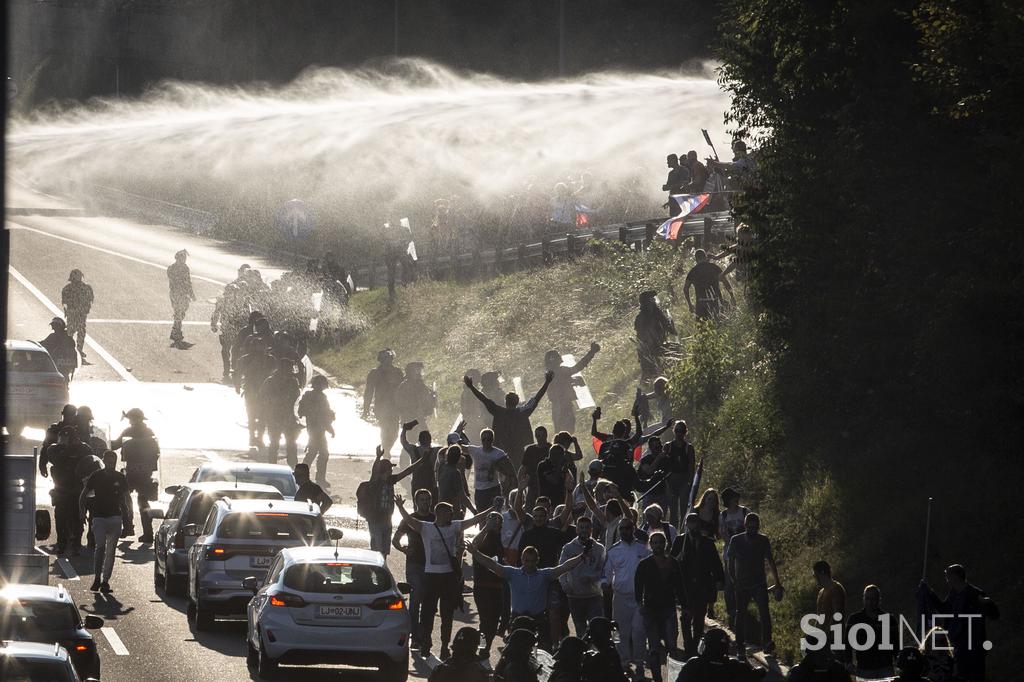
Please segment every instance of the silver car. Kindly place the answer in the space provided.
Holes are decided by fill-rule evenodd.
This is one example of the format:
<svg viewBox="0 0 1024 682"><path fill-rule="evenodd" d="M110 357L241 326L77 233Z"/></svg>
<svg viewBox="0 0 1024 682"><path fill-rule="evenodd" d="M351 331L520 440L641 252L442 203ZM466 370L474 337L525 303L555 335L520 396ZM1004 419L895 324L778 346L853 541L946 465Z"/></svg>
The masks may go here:
<svg viewBox="0 0 1024 682"><path fill-rule="evenodd" d="M69 400L68 388L64 377L57 369L49 354L39 343L32 341L8 340L5 344L7 384L6 407L6 426L11 437L19 437L25 426L44 428L59 417L62 408Z"/></svg>
<svg viewBox="0 0 1024 682"><path fill-rule="evenodd" d="M243 579L250 576L263 577L279 550L288 547L320 545L328 541L327 531L318 506L308 502L261 500L221 500L215 502L200 536L189 550L188 599L188 614L198 630L209 629L218 614L243 614L253 593L242 585Z"/></svg>
<svg viewBox="0 0 1024 682"><path fill-rule="evenodd" d="M402 595L409 592L409 584L396 583L380 552L363 549L324 546L283 549L275 559L265 579L247 578L243 583L255 593L247 608L248 662L260 678L272 675L279 664L313 664L334 663L378 668L384 681L405 682L409 671L409 614ZM336 529L330 529L331 536L340 535Z"/></svg>
<svg viewBox="0 0 1024 682"><path fill-rule="evenodd" d="M10 682L29 682L37 680L45 680L49 682L77 682L81 680L72 663L68 651L59 644L15 641L1 641L0 646L0 679ZM86 678L88 682L97 678Z"/></svg>
<svg viewBox="0 0 1024 682"><path fill-rule="evenodd" d="M154 508L151 512L152 517L164 519L154 535L154 587L171 595L183 594L188 572L188 551L200 533L215 502L222 498L283 500L281 492L273 486L256 483L231 483L219 481L207 481L167 487L164 491L174 496L165 511Z"/></svg>
<svg viewBox="0 0 1024 682"><path fill-rule="evenodd" d="M291 469L287 465L263 463L219 460L202 464L193 472L190 482L219 481L259 483L271 485L280 490L285 499L293 499L298 487Z"/></svg>

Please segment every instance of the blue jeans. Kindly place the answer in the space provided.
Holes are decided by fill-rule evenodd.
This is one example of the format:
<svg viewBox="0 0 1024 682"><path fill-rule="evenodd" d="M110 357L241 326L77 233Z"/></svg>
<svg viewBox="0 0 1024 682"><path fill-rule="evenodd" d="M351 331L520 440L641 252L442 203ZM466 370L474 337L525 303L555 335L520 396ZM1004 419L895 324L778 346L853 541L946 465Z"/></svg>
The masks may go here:
<svg viewBox="0 0 1024 682"><path fill-rule="evenodd" d="M599 594L591 597L571 597L567 598L569 610L577 637L582 637L586 631L589 621L593 618L598 617L603 615L603 598Z"/></svg>
<svg viewBox="0 0 1024 682"><path fill-rule="evenodd" d="M391 548L392 527L391 518L386 519L367 519L367 523L370 536L370 549L381 553L385 558L389 555Z"/></svg>

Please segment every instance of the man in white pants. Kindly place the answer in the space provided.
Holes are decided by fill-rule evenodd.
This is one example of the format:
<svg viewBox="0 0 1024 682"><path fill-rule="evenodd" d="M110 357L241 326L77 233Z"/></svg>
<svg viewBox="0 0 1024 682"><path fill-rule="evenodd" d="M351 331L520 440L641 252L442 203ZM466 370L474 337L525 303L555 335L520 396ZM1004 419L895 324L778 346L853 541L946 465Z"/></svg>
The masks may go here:
<svg viewBox="0 0 1024 682"><path fill-rule="evenodd" d="M603 585L610 585L613 593L612 616L619 626L620 640L618 646L620 658L624 666L634 665L634 680L642 679L644 674L645 642L645 631L635 598L634 579L638 564L652 553L645 543L637 542L634 537L635 527L632 517L627 515L619 524L619 540L608 550L604 570Z"/></svg>
<svg viewBox="0 0 1024 682"><path fill-rule="evenodd" d="M92 529L95 540L94 567L94 580L90 590L106 593L112 592L109 582L114 562L116 546L122 530L122 521L130 508L128 483L124 475L116 470L118 456L116 452L109 450L103 454L104 468L93 473L86 481L79 500L80 515L84 519L87 502L91 504L92 520Z"/></svg>

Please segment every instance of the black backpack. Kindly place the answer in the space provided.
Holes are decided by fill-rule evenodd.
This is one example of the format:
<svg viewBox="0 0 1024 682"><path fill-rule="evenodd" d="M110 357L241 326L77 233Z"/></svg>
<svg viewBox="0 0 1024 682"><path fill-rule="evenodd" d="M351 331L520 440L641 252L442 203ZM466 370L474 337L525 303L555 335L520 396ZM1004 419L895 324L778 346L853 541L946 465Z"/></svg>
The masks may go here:
<svg viewBox="0 0 1024 682"><path fill-rule="evenodd" d="M376 516L377 512L374 496L376 492L375 486L369 481L363 481L358 486L356 490L357 510L358 515L366 519Z"/></svg>

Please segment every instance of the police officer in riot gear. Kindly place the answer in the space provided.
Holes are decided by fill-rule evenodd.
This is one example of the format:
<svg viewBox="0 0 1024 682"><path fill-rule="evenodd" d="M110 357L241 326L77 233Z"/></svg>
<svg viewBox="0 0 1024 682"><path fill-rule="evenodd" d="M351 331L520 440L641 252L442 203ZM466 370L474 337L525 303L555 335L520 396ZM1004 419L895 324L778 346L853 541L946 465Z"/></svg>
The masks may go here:
<svg viewBox="0 0 1024 682"><path fill-rule="evenodd" d="M77 476L78 466L82 461L91 457L93 453L87 445L82 442L75 427L68 424L61 429L58 438L58 442L48 447L40 456L39 466L41 471L46 471L49 465L49 474L53 481L54 486L50 493L54 509L54 518L57 534L56 553L62 553L66 550L76 557L80 551L83 520L79 517L78 500L83 483Z"/></svg>
<svg viewBox="0 0 1024 682"><path fill-rule="evenodd" d="M153 473L157 471L160 452L159 444L154 433L145 423L146 417L140 408L130 408L122 417L129 420L129 426L110 444L112 450L122 449L122 459L125 464L124 474L128 484L129 493L135 491L142 524L142 533L138 538L139 542L148 543L153 541L153 520L150 515L150 501L157 499L157 485L153 478ZM122 531L122 537L129 537L134 533L133 512L129 517L126 527Z"/></svg>
<svg viewBox="0 0 1024 682"><path fill-rule="evenodd" d="M84 276L81 270L76 268L69 273L69 282L63 287L61 297L69 336L76 337L76 347L84 361L85 355L84 348L86 333L86 320L94 299L93 288L82 280Z"/></svg>
<svg viewBox="0 0 1024 682"><path fill-rule="evenodd" d="M399 432L399 410L397 400L397 389L404 379L403 371L394 366L395 352L389 348L378 352L377 356L378 366L368 373L364 390L364 397L362 413L363 418L367 419L371 411L371 407L380 429L381 444L387 454L393 447Z"/></svg>
<svg viewBox="0 0 1024 682"><path fill-rule="evenodd" d="M728 653L730 641L729 635L722 628L712 628L706 632L699 643L697 656L690 658L682 667L676 682L740 682L761 680L768 672L762 668L754 668L744 661L729 658Z"/></svg>
<svg viewBox="0 0 1024 682"><path fill-rule="evenodd" d="M78 350L75 345L75 341L69 335L65 321L58 317L54 317L49 324L53 332L39 343L50 355L59 372L65 377L66 382L70 383L78 366Z"/></svg>
<svg viewBox="0 0 1024 682"><path fill-rule="evenodd" d="M184 341L182 323L189 307L190 303L196 299L191 281L190 270L186 263L188 252L183 249L175 253L175 262L167 268L167 273L169 285L169 294L173 316L173 322L170 336L173 346L181 348Z"/></svg>

